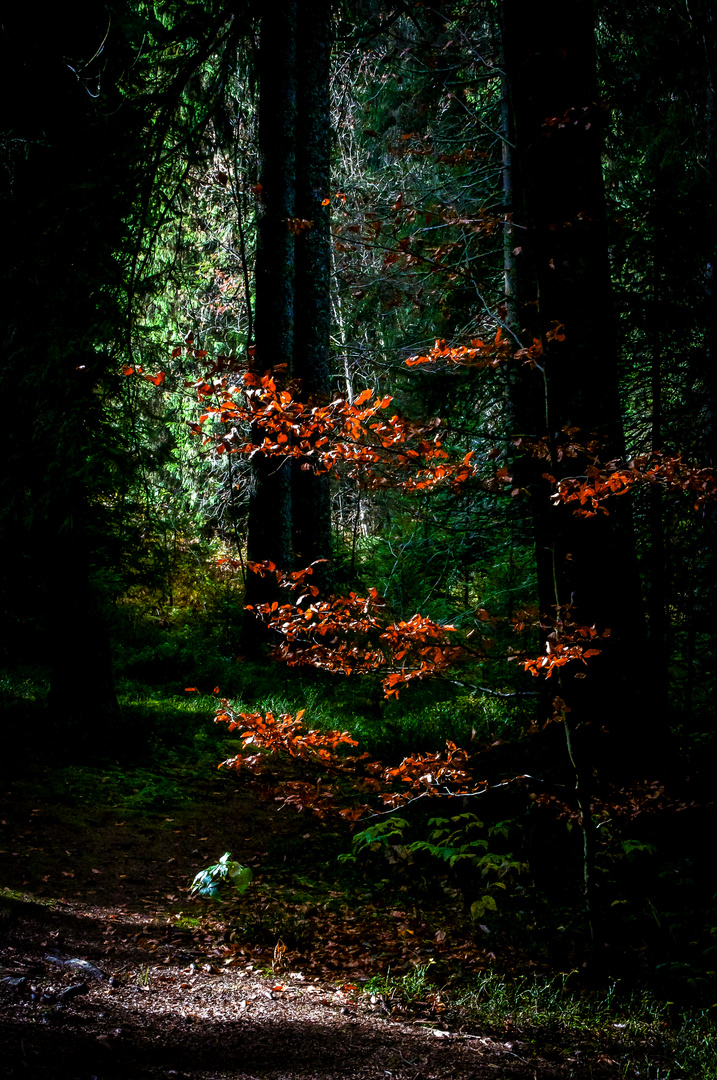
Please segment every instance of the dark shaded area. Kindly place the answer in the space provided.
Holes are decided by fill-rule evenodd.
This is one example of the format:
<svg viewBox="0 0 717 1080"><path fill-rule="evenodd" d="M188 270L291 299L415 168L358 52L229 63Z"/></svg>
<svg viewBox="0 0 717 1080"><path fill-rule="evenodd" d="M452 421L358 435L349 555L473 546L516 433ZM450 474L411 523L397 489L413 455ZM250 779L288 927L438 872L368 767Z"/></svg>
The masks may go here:
<svg viewBox="0 0 717 1080"><path fill-rule="evenodd" d="M190 872L251 836L245 856L277 883L276 894L242 915L265 962L279 935L298 958L349 977L369 946L371 965L393 963L400 978L429 962L446 981L502 963L506 971L578 971L596 994L615 978L684 1006L711 1007L715 996L714 892L715 650L715 332L715 15L707 0L682 8L578 2L547 5L437 3L432 7L302 0L272 8L219 0L152 6L124 1L35 17L17 8L0 28L6 58L1 184L7 256L1 271L0 468L2 777L14 835L0 850L1 886L51 896L100 897L96 878L126 863L112 899L184 888ZM274 813L306 777L294 763L268 761L265 779L239 790L215 765L241 749L212 719L222 695L243 710L306 715L319 730L348 729L367 753L392 766L414 751L442 752L448 739L467 748L476 792L416 801L393 828L378 800L353 835L379 819L389 827L359 847L344 822ZM355 596L377 587L395 626L422 612L462 643L461 659L433 683L417 679L386 702L380 677L410 661L404 651L356 682L273 665L264 626L244 605L289 598L271 579L246 571L246 558L290 569L322 558L313 582ZM372 477L337 458L331 474L314 475L311 461L261 453L265 430L233 431L221 410L196 421L221 386L266 374L313 406L369 389L424 426L425 445L477 469L464 483L402 487L421 456L406 443L384 446L374 426L361 436L385 457ZM190 1034L144 1052L140 1037L101 1068L90 1035L57 1027L66 1070L181 1069ZM642 482L588 518L556 503L556 481L635 459ZM566 613L599 636L600 652L534 680L523 666L570 638ZM507 337L523 350L486 365L405 366L437 338L499 351ZM197 1069L226 1070L246 1031L217 1024L198 1036ZM681 455L709 496L651 472L661 455ZM270 1024L244 1063L260 1071L283 1068ZM50 1039L40 1027L19 1066L51 1076ZM325 949L333 934L350 943L330 968ZM340 1036L329 1036L325 1069L338 1068ZM21 810L58 813L45 827L16 815ZM323 637L337 651L345 645L342 626ZM305 1054L324 1036L308 1025ZM61 776L67 802L51 793Z"/></svg>

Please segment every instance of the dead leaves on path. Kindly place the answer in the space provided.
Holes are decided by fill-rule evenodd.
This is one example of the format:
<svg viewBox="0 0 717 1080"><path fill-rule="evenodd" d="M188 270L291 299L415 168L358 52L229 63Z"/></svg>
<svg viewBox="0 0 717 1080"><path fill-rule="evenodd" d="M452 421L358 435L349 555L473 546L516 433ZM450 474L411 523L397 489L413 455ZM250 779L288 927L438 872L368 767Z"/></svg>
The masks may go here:
<svg viewBox="0 0 717 1080"><path fill-rule="evenodd" d="M202 936L207 958L215 962L271 968L275 972L289 970L303 972L307 977L365 979L389 972L400 975L420 966L436 963L460 967L464 972L480 970L490 965L495 956L459 929L453 935L445 929L446 915L454 915L453 924L460 928L460 912L443 908L439 914L425 914L416 908L382 910L368 895L357 898L353 904L339 894L334 894L325 904L289 903L277 896L257 891L252 896L233 905L225 920L209 915L203 922Z"/></svg>

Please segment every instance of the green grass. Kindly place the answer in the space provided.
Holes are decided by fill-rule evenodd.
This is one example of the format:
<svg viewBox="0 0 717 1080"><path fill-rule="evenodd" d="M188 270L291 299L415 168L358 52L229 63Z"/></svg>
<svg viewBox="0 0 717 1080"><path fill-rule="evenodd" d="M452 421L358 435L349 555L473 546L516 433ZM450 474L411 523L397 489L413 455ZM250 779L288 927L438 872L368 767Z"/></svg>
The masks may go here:
<svg viewBox="0 0 717 1080"><path fill-rule="evenodd" d="M430 961L425 964L419 964L412 971L400 976L391 976L390 970L384 975L372 977L366 984L364 989L367 994L374 996L380 996L386 1000L409 1005L424 1001L427 996L435 995L437 989L430 977L431 968L434 962Z"/></svg>
<svg viewBox="0 0 717 1080"><path fill-rule="evenodd" d="M494 741L526 729L525 702L510 703L475 690L439 681L420 682L404 689L399 700L385 701L378 676L351 679L306 668L294 669L267 659L252 660L239 656L241 609L210 606L204 611L167 613L162 623L127 604L124 623L118 623L116 649L118 683L124 700L141 697L151 685L153 697L175 701L183 696L188 685L199 688L194 700L211 710L216 699L212 695L214 687L243 711L295 712L304 707L307 725L325 729L348 728L372 756L389 761L398 759L417 749L436 750L443 748L447 739L466 746L472 739ZM464 675L470 684L470 671Z"/></svg>
<svg viewBox="0 0 717 1080"><path fill-rule="evenodd" d="M85 805L122 811L140 812L165 809L179 804L188 798L182 775L168 775L141 768L127 770L116 767L98 769L88 766L68 766L53 773L48 779L46 793L48 797L54 796L70 805L80 807Z"/></svg>
<svg viewBox="0 0 717 1080"><path fill-rule="evenodd" d="M214 735L213 714L218 695L226 697L243 711L306 712L305 724L323 729L349 729L374 758L395 762L414 750L442 750L447 739L466 746L472 739L494 741L526 727L522 711L487 695L439 682L418 683L403 691L399 701L385 701L378 676L349 679L304 668L295 670L267 659L251 660L239 656L238 630L241 608L209 605L205 611L171 610L162 621L143 612L139 604L125 604L116 614L114 629L115 676L121 712L120 727L106 735L103 755L124 763L148 765L171 757L184 758L218 749L225 735L221 729ZM63 755L63 744L49 745L57 734L47 704L47 671L26 666L23 671L0 673L0 702L18 744L16 757L22 758L29 726L41 731L47 751L55 757ZM79 733L87 760L92 756L92 733ZM77 686L78 705L82 702L83 687Z"/></svg>
<svg viewBox="0 0 717 1080"><path fill-rule="evenodd" d="M508 977L492 970L465 983L438 986L433 979L430 963L399 977L388 975L371 979L365 987L366 994L382 997L385 1002L415 1010L427 1005L436 1008L439 1022L451 1030L460 1025L464 1030L474 1024L480 1031L497 1032L502 1039L510 1029L538 1049L550 1048L567 1054L578 1042L584 1053L583 1067L591 1052L595 1054L607 1049L610 1057L620 1065L619 1077L647 1077L651 1080L717 1080L717 1024L712 1010L676 1010L673 1003L662 1001L645 992L624 993L616 980L597 990L581 990L576 983L577 972L553 976L537 975Z"/></svg>

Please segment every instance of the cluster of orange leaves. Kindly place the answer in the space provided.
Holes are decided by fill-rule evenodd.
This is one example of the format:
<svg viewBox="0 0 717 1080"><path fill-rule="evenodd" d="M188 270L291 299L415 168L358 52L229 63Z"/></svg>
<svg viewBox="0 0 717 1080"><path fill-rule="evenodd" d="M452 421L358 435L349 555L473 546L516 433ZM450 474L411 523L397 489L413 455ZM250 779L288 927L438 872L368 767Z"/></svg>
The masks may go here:
<svg viewBox="0 0 717 1080"><path fill-rule="evenodd" d="M641 818L700 810L704 805L694 799L689 801L669 795L664 785L657 780L632 781L630 789L612 787L604 794L594 793L591 802L591 810L595 821L601 824L610 822L619 837L621 829ZM579 814L574 805L557 795L551 793L541 792L532 797L535 804L548 807L561 819L578 819Z"/></svg>
<svg viewBox="0 0 717 1080"><path fill-rule="evenodd" d="M385 672L383 686L386 697L397 696L401 687L411 681L437 675L455 666L463 654L463 648L448 641L448 634L455 633L455 627L437 624L428 617L416 613L411 619L390 622L385 612L385 603L372 587L364 598L351 591L348 596L333 596L319 600L317 587L306 582L315 565L293 573L282 572L271 562L249 563L250 570L261 575L272 574L283 587L304 591L293 603L280 604L276 601L256 606L255 610L268 627L281 635L283 641L273 651L273 656L291 666L309 665L331 672L348 675Z"/></svg>
<svg viewBox="0 0 717 1080"><path fill-rule="evenodd" d="M638 485L658 485L670 490L689 493L694 499L693 507L698 510L706 503L717 498L717 468L688 465L679 454L671 455L657 452L634 457L625 465L612 461L602 465L599 460L601 446L596 438L581 441L579 428L567 426L562 430L560 438L551 444L547 438L531 439L521 437L513 440L516 447L533 458L559 463L571 459L588 459L581 476L557 478L547 471L541 476L556 489L551 497L555 503L573 504L573 512L579 517L593 517L599 512L610 513L604 503L613 496L625 495Z"/></svg>
<svg viewBox="0 0 717 1080"><path fill-rule="evenodd" d="M198 420L187 425L220 455L227 452L301 458L302 468L324 473L343 465L352 479L360 475L367 489L390 485L409 494L445 485L457 490L470 479L491 492L511 484L511 476L505 466L490 478L479 478L473 450L456 460L444 449L440 418L420 424L386 411L393 400L389 394L381 397L367 388L352 403L339 396L328 402L303 402L297 384L278 385L287 366L280 364L264 375L239 370L221 356L204 378L188 385L195 391L203 411ZM626 493L640 482L692 493L696 509L717 497L717 469L689 465L678 455L653 454L634 457L627 465L599 463L600 446L596 440L580 441L578 429L566 427L563 438L552 444L545 438L515 440L515 446L534 457L555 461L581 457L589 459L583 475L558 479L547 471L542 475L554 488L553 501L572 505L577 516L589 517L609 512L604 504L609 497ZM512 358L535 366L544 356L540 341L517 351L499 329L491 343L476 338L467 345L452 346L439 339L427 354L407 358L407 366L441 362L488 369ZM139 376L158 387L165 383L165 372L149 375L138 365L123 367L122 374ZM183 344L174 348L171 355L176 358L184 349L196 358L206 358L206 352L195 347L192 333ZM546 334L547 341L564 341L564 328L558 323ZM246 438L236 425L262 431L261 443ZM211 420L232 426L227 434L210 431L204 426Z"/></svg>
<svg viewBox="0 0 717 1080"><path fill-rule="evenodd" d="M187 384L195 391L204 411L197 422L188 425L220 454L237 452L299 458L303 468L325 473L339 465L349 465L349 476L361 475L366 487L390 484L409 493L446 483L455 489L477 476L472 451L456 462L443 447L439 418L420 425L386 411L392 399L365 389L352 403L341 397L322 403L302 401L296 384L279 385L287 366L280 364L264 375L239 370L234 358L220 357L203 379ZM290 665L309 665L344 674L385 672L383 685L386 696L398 695L399 689L410 681L440 674L454 666L464 656L464 648L446 639L456 628L439 625L418 613L407 621L389 622L375 588L362 598L355 593L320 599L318 587L310 584L294 604L258 604L257 613L284 638L273 654ZM562 439L550 446L547 439L516 439L516 446L532 456L557 461L587 457L584 476L558 479L546 472L542 477L555 487L554 501L574 505L575 514L588 517L607 510L603 504L609 496L624 494L640 481L690 492L697 507L717 496L717 469L690 467L678 456L637 457L625 467L598 464L599 445L594 439L582 444L576 428L565 428ZM450 346L439 340L427 355L408 358L409 365L439 362L487 368L516 357L534 366L542 356L540 341L516 353L499 329L492 343L474 340L467 346ZM584 662L600 652L595 627L565 628L548 636L545 655L522 660L525 670L548 677L570 661ZM305 584L311 568L288 575L269 563L250 565L256 573L275 573L280 584L294 588ZM492 491L512 482L506 467L480 485ZM156 386L164 384L164 371L152 376L136 366L123 368L124 375L139 375ZM191 333L171 355L186 352L203 359ZM262 432L262 442L248 441L236 425ZM206 429L204 425L213 420L232 427L224 435ZM546 338L564 341L563 327L557 322Z"/></svg>
<svg viewBox="0 0 717 1080"><path fill-rule="evenodd" d="M530 626L541 625L545 636L545 651L543 655L531 658L513 657L520 660L524 669L536 677L542 675L547 679L551 677L555 671L565 666L569 661L578 661L585 665L590 658L599 655L602 650L601 642L607 641L611 634L610 628L599 631L596 627L579 624L573 620L571 604L560 608L547 626L538 619L535 612L519 612L513 620L513 629L517 632L522 632ZM574 677L581 678L585 675L577 672ZM554 715L559 718L559 708Z"/></svg>
<svg viewBox="0 0 717 1080"><path fill-rule="evenodd" d="M286 227L289 232L296 236L300 236L303 232L311 230L314 226L314 221L297 217L295 217L286 219Z"/></svg>
<svg viewBox="0 0 717 1080"><path fill-rule="evenodd" d="M122 367L122 375L127 376L136 375L141 377L156 387L163 385L165 381L166 373L161 371L154 375L146 374L141 365L128 365Z"/></svg>
<svg viewBox="0 0 717 1080"><path fill-rule="evenodd" d="M301 401L297 385L279 386L280 366L262 376L246 370L237 381L235 372L222 371L192 384L203 410L197 422L189 423L190 431L203 436L205 444L213 444L217 453L240 452L252 457L258 454L302 459L302 467L322 474L339 465L348 466L350 478L360 474L366 487L375 488L390 484L409 493L444 484L457 487L476 476L472 451L456 462L443 447L438 418L419 425L397 414L385 414L392 400L390 394L380 397L367 388L352 403L339 396L328 402L316 403ZM231 426L228 433L210 433L205 426L210 419ZM246 430L251 426L262 433L261 442L251 441L241 434L237 425ZM498 483L494 478L480 482L490 489Z"/></svg>
<svg viewBox="0 0 717 1080"><path fill-rule="evenodd" d="M307 582L316 564L295 572L280 571L272 562L248 563L250 571L263 576L270 573L282 587L303 592L293 603L280 604L277 600L252 607L270 629L280 634L283 641L272 650L272 656L292 666L310 666L334 673L348 675L386 672L382 680L385 698L398 697L400 689L413 680L438 676L454 669L467 655L465 645L448 640L447 635L458 632L454 626L441 625L418 613L406 620L389 621L384 601L372 587L364 598L353 592L320 600L318 587ZM533 675L548 678L570 661L585 663L602 651L601 643L610 637L610 631L575 623L566 609L548 628L545 653L537 657L513 656ZM514 620L514 629L520 632L530 624L526 619ZM481 608L480 621L494 622L485 610Z"/></svg>
<svg viewBox="0 0 717 1080"><path fill-rule="evenodd" d="M345 675L386 673L382 680L385 697L398 696L401 688L412 681L441 675L452 670L468 655L465 644L449 640L447 635L457 633L457 627L439 624L418 613L406 620L390 621L384 601L372 587L364 598L351 591L348 596L319 597L319 588L308 582L318 562L295 572L280 571L272 562L249 562L249 569L260 576L273 575L280 586L302 593L294 602L281 604L277 601L248 607L258 614L269 628L281 636L281 643L273 649L271 656L292 666L310 666ZM545 653L539 657L511 656L533 675L548 678L570 661L585 663L602 651L601 643L610 637L610 631L573 622L568 605L548 626ZM512 621L517 633L539 624L534 612L521 612ZM480 608L479 620L491 624L497 621ZM469 652L474 659L479 653L473 647Z"/></svg>
<svg viewBox="0 0 717 1080"><path fill-rule="evenodd" d="M578 516L591 517L600 512L609 513L604 504L610 496L626 494L638 483L662 486L669 489L688 492L694 498L693 509L700 509L704 504L717 498L717 469L709 467L695 467L684 462L680 455L655 454L633 458L626 467L616 468L610 464L603 468L597 463L586 466L585 477L567 478L559 480L553 499L565 503L577 503L573 510Z"/></svg>
<svg viewBox="0 0 717 1080"><path fill-rule="evenodd" d="M376 803L389 810L419 798L473 794L486 788L486 782L475 783L467 769L469 754L451 742L447 742L445 752L411 755L396 766L387 766L378 761L370 761L368 753L354 754L344 752L359 745L347 732L307 730L303 723L304 710L291 714L256 713L236 712L227 699L221 698L216 713L215 722L228 724L229 732L240 731L243 751L221 763L220 767L249 771L259 776L266 772L270 762L277 757L297 761L317 774L310 780L289 780L282 783L278 800L299 810L309 809L321 817L333 812L352 823L375 811ZM374 798L374 803L348 804L341 780L349 781L349 794Z"/></svg>
<svg viewBox="0 0 717 1080"><path fill-rule="evenodd" d="M570 660L577 660L585 664L589 658L599 655L602 649L596 646L599 639L607 639L610 635L609 629L600 632L593 626L573 626L570 631L561 638L553 634L549 635L545 647L545 654L538 657L523 660L523 668L534 676L543 675L549 679L555 670L565 666Z"/></svg>
<svg viewBox="0 0 717 1080"><path fill-rule="evenodd" d="M516 350L514 344L503 336L503 330L499 327L494 339L488 343L478 338L471 340L468 345L449 346L443 339L436 340L435 345L424 355L415 355L404 360L407 366L442 363L467 367L480 370L496 368L502 363L512 359L521 360L532 367L539 366L538 362L544 360L544 350L542 342L536 337L529 346ZM548 342L565 340L564 327L555 320L552 326L545 336Z"/></svg>
<svg viewBox="0 0 717 1080"><path fill-rule="evenodd" d="M472 339L468 345L450 346L443 340L437 340L427 354L411 356L404 361L407 366L414 366L440 362L480 369L495 368L501 363L514 357L515 353L513 344L503 336L500 328L492 342L486 343L479 339Z"/></svg>

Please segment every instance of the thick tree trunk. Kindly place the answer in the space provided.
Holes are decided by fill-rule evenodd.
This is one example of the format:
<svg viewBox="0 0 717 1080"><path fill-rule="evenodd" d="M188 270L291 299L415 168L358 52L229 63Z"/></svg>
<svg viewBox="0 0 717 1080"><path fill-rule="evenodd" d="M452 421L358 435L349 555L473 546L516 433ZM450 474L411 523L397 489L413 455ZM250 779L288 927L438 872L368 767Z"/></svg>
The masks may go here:
<svg viewBox="0 0 717 1080"><path fill-rule="evenodd" d="M717 211L713 199L708 204L706 217L708 249L705 278L706 323L705 422L705 443L707 462L717 468ZM708 192L713 193L717 184L717 15L714 10L708 10L704 38L707 75L706 111L707 142L705 163L708 181Z"/></svg>
<svg viewBox="0 0 717 1080"><path fill-rule="evenodd" d="M514 421L521 433L547 437L553 460L540 467L556 476L581 474L588 459L560 456L566 429L576 429L575 440L583 443L597 436L604 463L624 454L600 156L600 110L596 103L593 13L589 0L571 0L526 8L515 0L504 0L503 37L506 71L510 87L520 200L513 185L513 202L525 215L522 247L533 271L532 291L526 283L516 310L531 313L522 329L530 339L535 324L545 347L544 380L525 367L514 378ZM610 514L581 520L567 506L548 511L541 507L548 493L532 478L540 599L554 610L569 605L577 622L612 631L609 646L587 669L563 672L572 726L597 733L607 724L612 732L610 758L638 771L647 759L655 717L647 717L636 690L635 665L644 662L644 634L637 569L628 505L624 499L610 506ZM565 341L549 338L551 330L563 326Z"/></svg>
<svg viewBox="0 0 717 1080"><path fill-rule="evenodd" d="M706 152L707 208L706 221L707 257L705 271L705 374L704 379L705 403L704 445L707 464L717 469L717 210L714 199L714 192L717 185L717 13L712 5L707 5L704 36L705 62L707 76L706 113L707 139ZM711 689L714 700L715 685L714 680L717 669L717 602L714 585L707 592L704 603L704 624L708 628L706 670L711 671ZM705 508L703 516L703 542L706 580L714 583L717 573L715 549L717 545L717 506L713 503ZM706 694L710 695L710 686L706 686Z"/></svg>
<svg viewBox="0 0 717 1080"><path fill-rule="evenodd" d="M665 530L663 490L657 485L653 485L649 490L648 521L650 545L648 595L648 637L652 676L652 688L651 699L658 715L667 716L669 707L669 667ZM653 210L653 246L651 296L652 303L648 309L648 337L650 345L651 423L651 449L655 454L663 450L663 314L664 234L664 215L668 212L661 195L662 178L657 164Z"/></svg>
<svg viewBox="0 0 717 1080"><path fill-rule="evenodd" d="M321 205L330 195L330 103L329 90L331 25L329 0L299 0L297 38L297 108L296 215L300 223L312 223L304 227L300 224L296 240L296 267L294 353L294 373L301 381L302 400L316 403L327 400L330 393L330 288L331 280L330 207ZM329 559L331 552L331 507L328 475L316 476L310 458L295 462L292 481L292 515L294 556L298 566L305 566L317 559ZM326 584L330 581L327 565L316 569L316 578Z"/></svg>
<svg viewBox="0 0 717 1080"><path fill-rule="evenodd" d="M621 545L615 535L615 519L580 521L566 508L550 508L550 489L542 474L582 473L585 464L571 457L568 470L559 449L568 427L582 444L599 436L605 461L622 453L618 391L617 358L612 325L595 104L592 5L586 2L525 5L504 0L501 11L504 73L509 85L513 137L511 179L513 210L522 217L523 239L518 256L531 272L512 273L510 305L526 345L538 337L545 351L538 364L516 370L511 377L512 417L517 433L527 439L514 468L518 485L527 491L535 529L539 600L544 619L557 619L552 638L563 637L562 622L570 620L613 630L624 601L612 584L617 575L624 589ZM611 666L601 657L600 671L594 659L588 673L563 669L555 679L554 715L562 717L584 839L583 866L585 913L593 941L598 909L595 893L595 828L591 812L592 773L599 757L599 733L614 706ZM529 446L539 437L550 451L550 461L541 460Z"/></svg>
<svg viewBox="0 0 717 1080"><path fill-rule="evenodd" d="M259 132L261 200L256 261L255 350L252 367L259 375L270 370L276 380L287 381L293 365L294 299L294 235L290 224L295 215L295 128L296 106L295 68L296 46L296 2L289 0L264 12L261 19L258 67L259 87ZM286 570L292 566L291 522L291 461L256 453L252 460L252 489L250 497L247 548L249 561L269 560ZM272 578L247 572L246 602L249 606L272 600L277 592ZM252 612L246 612L243 638L244 650L250 650L264 638L263 625ZM259 426L251 433L255 443L260 444L265 435Z"/></svg>
<svg viewBox="0 0 717 1080"><path fill-rule="evenodd" d="M3 361L0 370L0 399L23 404L7 410L0 443L0 547L3 553L0 588L2 634L13 637L0 647L3 660L45 664L50 678L49 731L35 733L40 754L55 744L65 753L98 754L116 739L119 712L113 678L109 639L91 569L106 560L112 543L111 511L106 508L122 479L107 462L120 460L120 439L110 429L105 411L113 346L121 328L121 253L129 245L126 224L132 214L136 141L131 127L109 106L112 78L108 76L98 100L71 67L69 57L91 57L107 30L106 11L80 12L71 7L31 25L32 15L17 7L3 15L2 37L7 63L7 91L3 99L6 125L14 136L4 144L0 191L4 206L3 233L7 253L0 292ZM121 42L112 36L102 56L107 72L123 61Z"/></svg>
<svg viewBox="0 0 717 1080"><path fill-rule="evenodd" d="M68 523L57 528L46 559L47 632L50 645L50 691L48 704L53 727L63 732L63 748L74 754L93 757L130 749L119 745L117 726L120 716L113 675L109 634L100 607L99 599L91 584L89 557L81 525ZM65 506L64 513L72 520L70 508Z"/></svg>
<svg viewBox="0 0 717 1080"><path fill-rule="evenodd" d="M501 13L505 76L509 85L512 131L510 196L516 223L523 225L516 268L509 276L509 308L526 345L538 337L545 353L535 369L524 365L511 376L512 421L518 434L546 440L551 459L540 461L525 450L516 465L518 484L528 492L534 519L539 598L544 615L559 619L553 636L560 640L564 618L612 633L601 654L585 667L575 661L560 671L554 711L563 718L569 757L575 773L576 805L583 826L585 902L591 936L595 939L599 918L594 869L595 832L590 805L595 772L601 779L617 779L652 769L656 718L646 706L646 643L629 504L621 498L607 515L579 519L568 506L551 507L543 471L557 477L584 474L590 455L565 455L564 444L597 441L603 463L625 455L618 387L617 353L607 249L592 4L587 0L568 0L526 7L517 0L504 0Z"/></svg>

